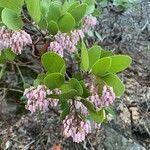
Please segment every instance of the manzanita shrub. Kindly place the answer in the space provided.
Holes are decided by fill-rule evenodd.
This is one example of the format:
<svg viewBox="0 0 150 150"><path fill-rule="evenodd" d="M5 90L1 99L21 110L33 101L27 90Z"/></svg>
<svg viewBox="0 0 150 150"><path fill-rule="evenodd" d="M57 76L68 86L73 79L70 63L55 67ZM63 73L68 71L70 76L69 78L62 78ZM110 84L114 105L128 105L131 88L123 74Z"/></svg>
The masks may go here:
<svg viewBox="0 0 150 150"><path fill-rule="evenodd" d="M97 19L93 16L95 13L95 0L66 0L64 1L58 0L0 0L1 19L0 40L0 63L5 63L8 61L15 61L15 56L22 53L25 46L33 46L33 41L39 34L44 42L44 51L37 51L39 57L41 57L41 65L46 71L39 73L32 86L25 88L24 95L27 99L26 107L32 114L38 112L44 112L49 109L57 106L60 110L60 115L63 125L63 135L66 137L72 137L74 142L78 143L84 141L88 133L91 133L93 128L100 128L100 126L103 122L107 122L113 114L113 112L110 108L116 97L120 97L124 92L125 88L124 85L117 75L117 74L131 65L131 57L124 55L115 55L110 51L103 50L99 45L88 46L87 33L94 29L97 23ZM32 33L31 31L37 31Z"/></svg>

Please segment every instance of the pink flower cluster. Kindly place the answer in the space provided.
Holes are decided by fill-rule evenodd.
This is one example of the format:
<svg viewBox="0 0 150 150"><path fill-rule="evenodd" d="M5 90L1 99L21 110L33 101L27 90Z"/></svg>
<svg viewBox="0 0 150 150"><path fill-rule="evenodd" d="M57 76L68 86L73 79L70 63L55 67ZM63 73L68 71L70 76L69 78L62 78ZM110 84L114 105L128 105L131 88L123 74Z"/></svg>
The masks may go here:
<svg viewBox="0 0 150 150"><path fill-rule="evenodd" d="M82 29L84 33L85 33L91 30L92 28L93 30L97 23L97 18L92 16L87 16L84 18L83 25L83 29Z"/></svg>
<svg viewBox="0 0 150 150"><path fill-rule="evenodd" d="M108 86L104 86L103 88L102 97L102 105L104 106L108 106L112 105L115 99L115 94L112 87Z"/></svg>
<svg viewBox="0 0 150 150"><path fill-rule="evenodd" d="M20 54L21 54L23 49L26 45L28 45L32 44L32 40L29 34L28 35L25 31L21 30L23 31L17 31L12 34L10 45L12 46L10 46L12 50L13 51L15 52L13 53Z"/></svg>
<svg viewBox="0 0 150 150"><path fill-rule="evenodd" d="M56 89L52 91L48 90L46 86L42 85L38 85L37 87L31 87L25 90L24 92L24 96L26 96L28 100L26 107L29 111L31 111L32 114L38 110L43 111L43 112L47 111L49 106L52 107L56 107L58 105L58 101L57 99L47 98L47 96L54 93L56 94L60 94L61 92L60 90Z"/></svg>
<svg viewBox="0 0 150 150"><path fill-rule="evenodd" d="M62 58L64 54L64 50L66 50L70 53L72 53L76 51L76 46L79 40L84 38L84 34L90 30L94 28L97 23L97 21L96 17L91 16L87 16L87 18L86 16L83 22L83 27L81 29L75 30L69 33L64 33L58 32L54 37L55 40L54 41L50 43L49 50L51 50L57 53L58 53Z"/></svg>
<svg viewBox="0 0 150 150"><path fill-rule="evenodd" d="M63 33L59 32L56 34L54 38L55 38L55 41L51 42L49 48L49 50L51 50L57 53L58 53L62 58L64 54L63 51L66 50L69 52L73 53L76 49L76 46L79 40L82 39L83 39L84 35L85 34L81 31L83 30L75 30L69 33Z"/></svg>
<svg viewBox="0 0 150 150"><path fill-rule="evenodd" d="M63 133L66 138L71 137L72 137L74 142L79 143L85 140L86 135L89 133L91 133L91 126L90 121L81 119L81 117L76 114L74 113L76 112L73 112L67 116L66 117L63 121L63 125L64 129Z"/></svg>
<svg viewBox="0 0 150 150"><path fill-rule="evenodd" d="M50 107L54 107L58 106L58 104L59 100L57 99L48 98L49 103ZM60 93L61 95L61 91L58 89L54 89L53 91L47 90L47 95L54 94L54 93L59 95Z"/></svg>
<svg viewBox="0 0 150 150"><path fill-rule="evenodd" d="M8 29L5 29L7 28L3 26L0 30L0 48L1 50L7 48L11 48L12 51L17 54L21 54L22 51L24 47L30 44L32 44L32 40L29 34L28 34L24 31L23 30L19 31L16 31L14 32Z"/></svg>
<svg viewBox="0 0 150 150"><path fill-rule="evenodd" d="M31 87L25 90L24 92L24 96L26 96L28 100L26 107L26 109L30 110L28 111L31 111L32 115L35 111L36 113L36 110L44 111L44 113L47 109L48 111L49 102L46 98L47 92L47 90L45 86L41 85L37 86L39 87Z"/></svg>
<svg viewBox="0 0 150 150"><path fill-rule="evenodd" d="M79 112L84 116L86 117L88 114L87 108L79 101L74 101L74 106L77 111L78 109L78 113Z"/></svg>
<svg viewBox="0 0 150 150"><path fill-rule="evenodd" d="M106 86L103 87L102 96L99 96L98 91L98 90L97 86L95 86L92 84L90 88L91 93L92 91L92 96L89 97L89 99L96 107L98 111L102 106L106 107L112 105L115 99L115 94L112 87L104 85Z"/></svg>
<svg viewBox="0 0 150 150"><path fill-rule="evenodd" d="M4 26L0 28L0 50L7 48L11 47L10 46L10 42L11 44L10 40L11 42L12 31L8 29L7 30Z"/></svg>
<svg viewBox="0 0 150 150"><path fill-rule="evenodd" d="M87 117L89 114L87 108L79 101L74 101L72 102L71 103L71 109L70 107L71 113L68 115L67 115L63 121L63 133L66 138L71 137L72 137L74 142L79 143L85 140L85 138L87 135L87 134L91 133L92 127L94 127L94 129L100 129L101 125L101 124L96 123L92 121L87 120L82 118L87 118Z"/></svg>

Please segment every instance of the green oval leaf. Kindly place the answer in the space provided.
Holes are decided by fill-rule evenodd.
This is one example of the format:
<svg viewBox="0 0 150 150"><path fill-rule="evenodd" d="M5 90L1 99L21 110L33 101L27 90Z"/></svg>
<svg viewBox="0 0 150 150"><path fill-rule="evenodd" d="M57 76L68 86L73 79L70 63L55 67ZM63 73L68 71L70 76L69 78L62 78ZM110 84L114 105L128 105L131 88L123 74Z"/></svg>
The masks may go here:
<svg viewBox="0 0 150 150"><path fill-rule="evenodd" d="M69 106L65 108L62 112L60 116L61 120L64 120L66 116L70 113L70 107Z"/></svg>
<svg viewBox="0 0 150 150"><path fill-rule="evenodd" d="M86 12L87 4L80 4L80 5L76 7L70 11L71 14L74 18L77 24L79 23L84 16Z"/></svg>
<svg viewBox="0 0 150 150"><path fill-rule="evenodd" d="M20 13L22 9L23 3L24 5L24 0L0 0L0 6L5 8L9 8L10 9L16 13Z"/></svg>
<svg viewBox="0 0 150 150"><path fill-rule="evenodd" d="M53 52L48 52L44 54L43 54L41 58L41 62L43 66L45 69L46 71L47 69L48 73L54 73L56 72L61 73L65 73L66 69L65 62L59 55Z"/></svg>
<svg viewBox="0 0 150 150"><path fill-rule="evenodd" d="M115 96L120 96L124 93L125 89L125 86L124 85L117 75L112 74L108 74L110 75L107 75L101 78L106 84L112 87L113 87L114 93L117 95Z"/></svg>
<svg viewBox="0 0 150 150"><path fill-rule="evenodd" d="M49 5L49 10L48 14L47 19L48 22L52 21L52 20L57 22L58 19L61 15L61 11L59 5L55 3L51 2L50 7Z"/></svg>
<svg viewBox="0 0 150 150"><path fill-rule="evenodd" d="M71 88L76 90L78 92L78 96L79 94L81 96L83 93L83 89L80 83L77 79L73 78L72 77L69 81L69 84Z"/></svg>
<svg viewBox="0 0 150 150"><path fill-rule="evenodd" d="M41 13L40 0L25 0L26 6L27 4L27 9L30 15L37 24L41 19Z"/></svg>
<svg viewBox="0 0 150 150"><path fill-rule="evenodd" d="M103 50L101 47L101 58L106 57L113 56L113 52L109 50Z"/></svg>
<svg viewBox="0 0 150 150"><path fill-rule="evenodd" d="M56 35L59 29L57 23L54 21L50 21L48 25L48 30L50 34L55 35Z"/></svg>
<svg viewBox="0 0 150 150"><path fill-rule="evenodd" d="M87 88L84 81L80 81L80 83L83 89L83 92L82 97L85 98L89 97L91 94L89 90Z"/></svg>
<svg viewBox="0 0 150 150"><path fill-rule="evenodd" d="M86 72L87 70L88 72L89 66L89 57L87 49L83 41L82 40L81 54L81 69Z"/></svg>
<svg viewBox="0 0 150 150"><path fill-rule="evenodd" d="M18 14L14 12L9 9L6 8L2 10L2 15L1 13L2 21L9 29L16 30L18 30L22 28L23 27L23 23L21 18L19 14L18 16Z"/></svg>
<svg viewBox="0 0 150 150"><path fill-rule="evenodd" d="M132 61L131 57L130 57L126 55L114 55L116 56L111 56L112 61L111 66L109 70L109 71L113 73L117 73L124 70L130 66Z"/></svg>
<svg viewBox="0 0 150 150"><path fill-rule="evenodd" d="M67 92L60 94L59 97L61 99L71 99L78 95L78 92L74 89L72 89Z"/></svg>
<svg viewBox="0 0 150 150"><path fill-rule="evenodd" d="M56 88L58 88L64 83L65 79L63 75L59 73L52 73L48 75L44 78L44 83L46 86L52 90Z"/></svg>
<svg viewBox="0 0 150 150"><path fill-rule="evenodd" d="M0 58L0 64L4 64L6 61L6 57L4 53L2 52L1 51Z"/></svg>
<svg viewBox="0 0 150 150"><path fill-rule="evenodd" d="M76 2L75 2L72 4L71 5L68 9L68 12L70 12L78 6L80 5L80 2L78 1Z"/></svg>
<svg viewBox="0 0 150 150"><path fill-rule="evenodd" d="M87 4L87 7L86 14L92 14L94 12L95 8L95 0L83 0L83 2Z"/></svg>
<svg viewBox="0 0 150 150"><path fill-rule="evenodd" d="M61 32L66 32L64 33L69 32L74 28L75 25L75 21L71 14L69 13L67 13L61 17L58 21L58 25Z"/></svg>
<svg viewBox="0 0 150 150"><path fill-rule="evenodd" d="M92 73L96 76L102 76L106 75L106 72L107 74L109 70L111 65L111 58L109 57L105 57L100 59L93 65L92 69Z"/></svg>
<svg viewBox="0 0 150 150"><path fill-rule="evenodd" d="M46 18L49 10L50 2L49 0L41 0L40 4L42 16L45 18Z"/></svg>
<svg viewBox="0 0 150 150"><path fill-rule="evenodd" d="M98 61L99 57L100 59L101 53L101 47L96 45L96 46L91 47L88 51L89 59L89 68L93 68L91 67L96 63L94 62Z"/></svg>
<svg viewBox="0 0 150 150"><path fill-rule="evenodd" d="M12 61L14 60L16 56L14 52L9 49L5 49L4 52L5 56L7 60Z"/></svg>
<svg viewBox="0 0 150 150"><path fill-rule="evenodd" d="M94 106L90 101L83 99L81 99L81 101L83 104L87 109L89 113L91 119L98 123L102 123L106 117L105 112L105 110L103 109L99 110L101 111L96 111L95 107Z"/></svg>

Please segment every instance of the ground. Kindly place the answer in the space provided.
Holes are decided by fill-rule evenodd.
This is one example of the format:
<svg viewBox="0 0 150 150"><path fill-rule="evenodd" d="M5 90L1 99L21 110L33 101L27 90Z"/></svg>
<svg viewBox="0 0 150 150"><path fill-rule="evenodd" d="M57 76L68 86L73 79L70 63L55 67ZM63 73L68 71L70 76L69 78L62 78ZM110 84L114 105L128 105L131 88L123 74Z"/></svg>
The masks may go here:
<svg viewBox="0 0 150 150"><path fill-rule="evenodd" d="M119 75L126 86L126 92L121 98L117 98L114 104L113 108L116 113L116 116L110 123L102 125L101 129L93 132L94 133L88 136L85 142L78 144L73 143L71 139L63 139L61 128L61 122L57 114L55 112L58 110L51 110L44 114L40 114L32 115L25 111L24 111L19 99L22 95L22 89L19 91L13 91L22 85L20 85L21 80L14 67L16 65L8 65L7 69L8 71L5 75L5 81L0 82L1 88L3 84L10 89L0 88L1 103L0 108L0 137L1 149L24 150L48 150L52 149L59 150L60 148L64 150L121 150L146 150L150 149L150 65L149 67L150 61L149 38L150 34L148 31L149 24L146 25L148 14L144 11L149 8L148 1L144 1L144 2L126 11L122 14L116 14L109 8L103 10L102 15L99 19L99 24L96 30L101 36L101 39L96 39L103 48L110 50L115 50L116 53L127 54L131 56L133 60L131 67ZM19 62L18 57L17 60L27 83L32 83L32 79L36 77L37 72L40 72L40 67L30 54L31 54L28 49L22 57L23 62L33 60L32 62L26 63ZM141 14L140 13L142 10L135 15L135 10L140 8L143 8L142 19L139 19ZM132 27L140 20L137 27Z"/></svg>

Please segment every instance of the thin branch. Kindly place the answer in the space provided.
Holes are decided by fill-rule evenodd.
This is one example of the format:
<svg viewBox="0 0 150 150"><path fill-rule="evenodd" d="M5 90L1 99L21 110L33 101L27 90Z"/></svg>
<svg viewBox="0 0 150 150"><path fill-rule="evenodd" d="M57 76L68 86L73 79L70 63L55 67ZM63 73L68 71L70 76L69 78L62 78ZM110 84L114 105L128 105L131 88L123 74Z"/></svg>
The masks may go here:
<svg viewBox="0 0 150 150"><path fill-rule="evenodd" d="M17 63L15 64L21 78L24 85L25 85L25 81L21 71Z"/></svg>

